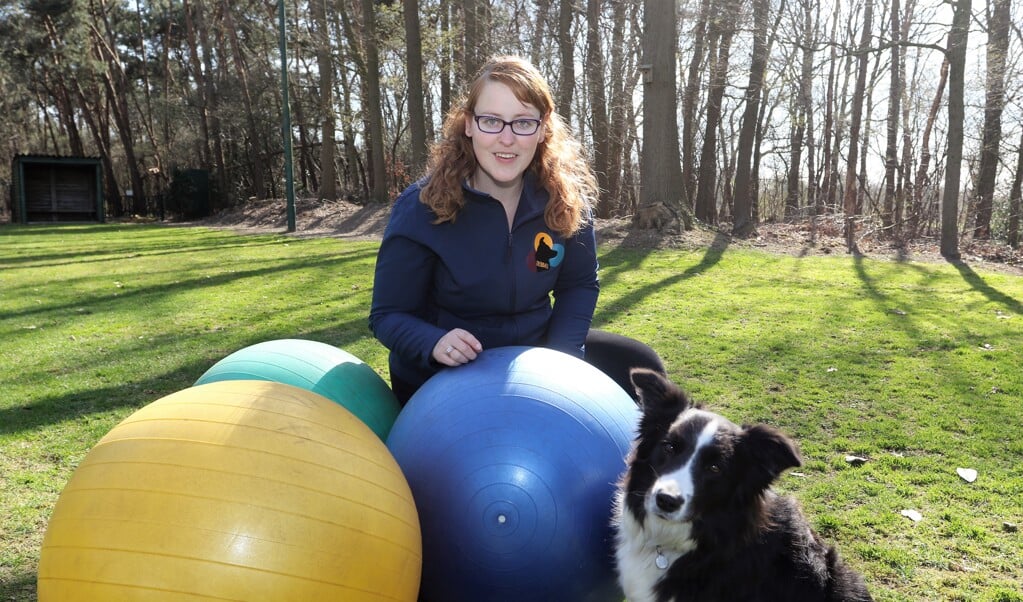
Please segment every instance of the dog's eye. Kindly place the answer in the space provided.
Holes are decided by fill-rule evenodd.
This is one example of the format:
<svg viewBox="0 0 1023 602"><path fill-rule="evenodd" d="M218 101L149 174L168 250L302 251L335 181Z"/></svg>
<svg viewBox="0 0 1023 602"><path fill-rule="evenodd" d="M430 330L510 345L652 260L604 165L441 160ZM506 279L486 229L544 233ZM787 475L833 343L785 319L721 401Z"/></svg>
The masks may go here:
<svg viewBox="0 0 1023 602"><path fill-rule="evenodd" d="M719 465L715 463L709 465L708 470L711 472L715 473L719 473L720 471Z"/></svg>
<svg viewBox="0 0 1023 602"><path fill-rule="evenodd" d="M670 441L663 441L661 444L662 452L667 455L674 455L676 450L674 443Z"/></svg>

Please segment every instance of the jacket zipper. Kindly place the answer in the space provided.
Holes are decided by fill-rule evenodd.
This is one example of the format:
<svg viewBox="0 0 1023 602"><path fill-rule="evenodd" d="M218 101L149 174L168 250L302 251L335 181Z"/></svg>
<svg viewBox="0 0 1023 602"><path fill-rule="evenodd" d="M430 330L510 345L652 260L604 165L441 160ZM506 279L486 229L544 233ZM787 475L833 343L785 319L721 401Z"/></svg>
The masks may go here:
<svg viewBox="0 0 1023 602"><path fill-rule="evenodd" d="M515 300L517 292L517 283L516 272L514 267L513 246L513 233L509 230L507 237L506 254L505 262L508 267L508 271L511 281L511 286L509 302L509 313L515 309Z"/></svg>

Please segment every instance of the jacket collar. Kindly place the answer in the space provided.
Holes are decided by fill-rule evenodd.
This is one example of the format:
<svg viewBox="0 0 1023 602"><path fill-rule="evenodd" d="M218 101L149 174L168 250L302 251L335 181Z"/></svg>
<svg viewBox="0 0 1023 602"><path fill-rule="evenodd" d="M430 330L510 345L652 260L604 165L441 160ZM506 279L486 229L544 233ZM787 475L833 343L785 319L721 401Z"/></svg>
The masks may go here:
<svg viewBox="0 0 1023 602"><path fill-rule="evenodd" d="M538 215L544 214L549 197L549 192L543 187L534 171L530 169L525 172L522 192L516 214L516 218L512 228L513 229L522 223L533 219ZM462 185L464 190L472 194L470 198L496 200L488 194L471 187L467 178Z"/></svg>

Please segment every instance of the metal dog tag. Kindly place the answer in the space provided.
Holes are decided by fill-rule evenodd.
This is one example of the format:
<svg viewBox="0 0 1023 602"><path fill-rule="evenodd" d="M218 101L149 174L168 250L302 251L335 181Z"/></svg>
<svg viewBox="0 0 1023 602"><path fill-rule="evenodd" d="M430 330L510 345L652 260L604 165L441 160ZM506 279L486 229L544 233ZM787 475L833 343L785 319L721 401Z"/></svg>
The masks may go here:
<svg viewBox="0 0 1023 602"><path fill-rule="evenodd" d="M657 555L655 559L655 565L659 570L664 570L668 568L669 564L667 557L662 553L659 547L657 549Z"/></svg>

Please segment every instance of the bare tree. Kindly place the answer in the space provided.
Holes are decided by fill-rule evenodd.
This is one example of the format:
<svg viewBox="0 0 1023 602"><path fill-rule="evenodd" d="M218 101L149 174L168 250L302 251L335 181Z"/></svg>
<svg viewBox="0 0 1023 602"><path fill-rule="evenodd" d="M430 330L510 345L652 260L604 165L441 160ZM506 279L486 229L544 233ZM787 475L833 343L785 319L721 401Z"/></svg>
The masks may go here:
<svg viewBox="0 0 1023 602"><path fill-rule="evenodd" d="M1020 220L1023 209L1021 201L1021 188L1023 188L1023 137L1021 137L1019 148L1017 150L1017 162L1015 174L1011 187L1009 197L1007 236L1008 243L1014 248L1020 248Z"/></svg>
<svg viewBox="0 0 1023 602"><path fill-rule="evenodd" d="M318 197L322 200L335 200L337 196L337 176L335 167L336 123L333 92L334 86L334 67L330 31L327 21L326 0L310 0L310 8L316 39L316 51L317 69L319 76L319 115L321 119L321 142L319 162L320 174Z"/></svg>
<svg viewBox="0 0 1023 602"><path fill-rule="evenodd" d="M900 39L901 35L900 8L899 0L891 0L890 22L891 54L888 110L886 122L887 131L885 157L885 188L882 206L882 224L887 229L894 225L894 220L897 184L896 179L898 144L899 120L901 113L901 104L903 86L901 50Z"/></svg>
<svg viewBox="0 0 1023 602"><path fill-rule="evenodd" d="M906 207L913 190L912 170L913 166L913 142L914 138L911 127L911 105L906 92L911 79L906 69L908 49L902 49L899 54L900 63L898 67L901 75L900 104L902 111L902 156L898 170L898 183L896 188L893 220L894 224L894 238L900 244L905 241L906 227ZM915 16L916 0L907 0L902 11L901 20L900 40L908 41L910 36L910 28ZM915 70L913 80L915 90L915 76L919 71L919 60L915 60ZM921 49L917 48L917 59Z"/></svg>
<svg viewBox="0 0 1023 602"><path fill-rule="evenodd" d="M643 65L643 137L640 165L641 190L639 206L633 220L638 227L663 229L677 222L676 217L682 207L682 177L679 159L678 132L675 104L676 98L675 42L676 38L675 0L644 0Z"/></svg>
<svg viewBox="0 0 1023 602"><path fill-rule="evenodd" d="M956 0L954 4L954 15L948 42L949 75L948 126L948 149L941 209L941 226L940 249L942 256L952 260L959 259L958 220L958 203L963 147L965 64L971 12L971 0Z"/></svg>
<svg viewBox="0 0 1023 602"><path fill-rule="evenodd" d="M379 57L376 35L374 0L362 0L363 17L364 25L363 36L366 64L366 71L362 74L364 83L364 95L366 103L366 117L369 123L369 153L371 169L371 186L370 199L375 202L384 203L388 201L388 190L383 135L383 121L381 105Z"/></svg>
<svg viewBox="0 0 1023 602"><path fill-rule="evenodd" d="M741 6L739 0L730 0L716 7L717 12L711 20L708 29L710 44L710 79L705 117L705 126L703 144L701 151L695 208L695 217L708 223L716 222L717 180L717 131L719 127L722 113L722 104L727 78L732 39L734 35L738 13Z"/></svg>
<svg viewBox="0 0 1023 602"><path fill-rule="evenodd" d="M107 102L112 114L125 157L125 161L132 187L132 212L137 215L146 215L148 211L146 204L145 188L135 145L134 123L129 103L129 99L133 92L119 54L114 32L106 11L90 2L90 8L93 17L92 40L96 59L104 64L106 68L100 73L106 96Z"/></svg>
<svg viewBox="0 0 1023 602"><path fill-rule="evenodd" d="M559 9L558 30L557 40L560 57L560 73L557 90L558 111L566 123L571 123L571 110L574 90L575 86L574 49L575 44L571 34L571 29L574 16L573 0L561 0Z"/></svg>
<svg viewBox="0 0 1023 602"><path fill-rule="evenodd" d="M464 32L463 45L462 49L464 74L466 78L471 78L482 66L488 54L488 45L486 41L488 37L489 24L488 9L486 0L463 0L462 7Z"/></svg>
<svg viewBox="0 0 1023 602"><path fill-rule="evenodd" d="M632 94L641 75L637 62L639 41L632 36L626 36L626 30L639 30L640 6L638 2L612 2L612 30L610 44L610 75L608 167L608 196L615 207L627 214L632 213L636 201L635 186L629 185L634 179L635 170L632 150L638 139L637 130L641 125L632 100Z"/></svg>
<svg viewBox="0 0 1023 602"><path fill-rule="evenodd" d="M858 213L857 192L857 165L865 88L867 74L868 56L872 35L873 0L866 0L864 4L863 25L860 42L857 52L857 77L852 100L852 111L850 127L849 148L845 178L843 203L844 211L844 234L848 253L858 253L855 240L855 218Z"/></svg>
<svg viewBox="0 0 1023 602"><path fill-rule="evenodd" d="M1009 29L1011 21L1010 0L993 0L987 4L987 22L989 33L986 51L986 94L980 164L974 195L976 204L976 220L973 233L976 238L985 239L990 238L994 191L997 172L1002 130L1001 119L1005 101L1005 82L1006 60L1009 49Z"/></svg>
<svg viewBox="0 0 1023 602"><path fill-rule="evenodd" d="M949 67L948 55L943 60L940 70L939 80L925 124L921 141L921 155L914 180L912 202L907 221L908 236L912 238L918 235L924 209L923 195L930 185L929 174L931 156L930 145L931 135L941 106L948 77Z"/></svg>
<svg viewBox="0 0 1023 602"><path fill-rule="evenodd" d="M753 187L750 180L751 164L761 102L761 90L768 57L767 41L769 9L769 0L753 0L753 45L749 79L745 95L743 112L737 148L736 166L733 196L734 209L732 234L738 236L748 236L754 232L756 224L753 218L753 203L752 193Z"/></svg>
<svg viewBox="0 0 1023 602"><path fill-rule="evenodd" d="M360 2L293 2L290 64L299 194L337 195L342 188L364 201L375 186L393 187L420 165L433 124L465 82L468 60L482 60L488 49L532 55L548 76L592 156L602 192L598 215L638 214L639 205L655 197L676 220L698 204L703 220L732 222L735 235L765 219L792 216L846 213L853 228L875 217L902 242L915 235L937 233L947 160L944 81L934 90L938 70L930 39L937 21L938 6L913 0L872 1L871 16L882 21L871 28L865 84L854 91L861 67L866 8L862 2L836 2L833 15L808 0L758 0L726 5L705 0L663 1L646 9L642 0L416 0ZM109 212L117 214L118 190L167 191L157 174L196 166L211 170L214 192L235 201L280 190L280 154L274 112L280 108L272 17L259 2L90 2L33 2L18 11L0 11L0 63L9 93L1 103L8 149L98 155L103 161ZM1002 234L1006 216L1012 219L1009 196L986 187L998 144L992 144L994 92L1002 92L1002 136L1018 136L1005 123L1015 97L1017 33L1012 30L1000 91L989 77L986 134L981 126L985 103L965 101L965 124L975 124L978 151L963 168L976 174L966 205L959 199L958 227L980 236ZM651 99L663 71L644 55L644 13L655 31L671 16L676 95L668 95L678 123L667 109L657 117L633 98L645 73ZM988 28L991 78L1000 69L997 26L1019 20L1002 16L1010 0L988 0L990 12L978 16L976 27ZM724 42L725 29L736 24L749 31L750 62L725 70L725 53L740 54ZM666 151L640 152L640 144L675 135L680 152ZM1008 193L1015 160L992 172ZM667 181L682 173L680 181L652 195L651 172ZM868 181L868 165L882 158L885 180ZM377 64L370 67L368 40L377 40ZM376 143L384 145L385 165L374 165ZM373 119L372 95L379 95L380 124ZM366 15L374 20L375 36L364 36ZM858 128L850 133L856 99ZM651 171L651 161L661 161L667 168Z"/></svg>
<svg viewBox="0 0 1023 602"><path fill-rule="evenodd" d="M684 198L686 206L690 208L694 206L697 186L695 142L697 125L696 111L698 106L700 82L702 74L701 68L706 51L705 45L708 21L712 5L711 0L701 0L699 12L691 34L694 44L688 70L686 83L683 94L681 155Z"/></svg>
<svg viewBox="0 0 1023 602"><path fill-rule="evenodd" d="M535 26L530 45L530 56L532 64L536 65L541 64L543 44L545 37L546 24L551 5L552 0L534 0L535 8Z"/></svg>
<svg viewBox="0 0 1023 602"><path fill-rule="evenodd" d="M593 134L593 161L600 191L600 197L597 207L597 215L602 218L610 217L613 210L612 199L608 196L609 148L609 130L605 75L605 66L600 39L600 28L601 4L600 0L587 0L587 12L586 57L588 90L590 98L590 124Z"/></svg>
<svg viewBox="0 0 1023 602"><path fill-rule="evenodd" d="M791 128L789 171L785 212L787 218L797 218L800 206L801 168L804 139L808 155L808 170L806 179L808 190L807 202L812 202L811 184L814 178L813 171L813 112L812 101L813 71L816 41L817 20L814 13L819 11L819 3L811 0L803 0L799 3L802 11L802 38L800 42L802 53L798 83L798 92L793 112L793 122Z"/></svg>
<svg viewBox="0 0 1023 602"><path fill-rule="evenodd" d="M836 73L838 63L836 38L838 27L839 6L837 2L833 10L829 44L830 50L828 63L829 67L826 88L824 126L822 137L822 194L818 195L815 210L815 215L821 215L826 207L834 206L837 187L837 139L835 119L837 78Z"/></svg>
<svg viewBox="0 0 1023 602"><path fill-rule="evenodd" d="M403 0L403 6L406 46L406 64L411 145L412 170L417 173L425 167L427 154L426 115L424 103L422 42L421 38L418 0Z"/></svg>

